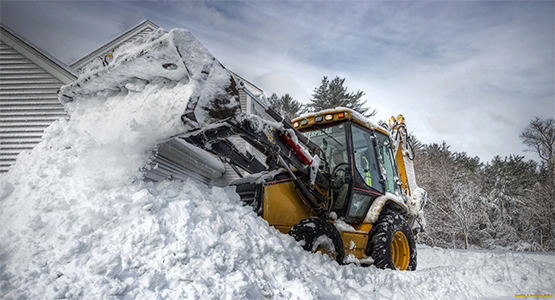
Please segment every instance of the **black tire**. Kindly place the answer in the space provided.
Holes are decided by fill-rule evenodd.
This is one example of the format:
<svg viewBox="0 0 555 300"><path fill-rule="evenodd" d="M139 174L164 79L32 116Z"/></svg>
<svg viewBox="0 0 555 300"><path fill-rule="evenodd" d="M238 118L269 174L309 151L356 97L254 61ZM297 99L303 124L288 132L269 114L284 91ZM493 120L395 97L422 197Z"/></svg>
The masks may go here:
<svg viewBox="0 0 555 300"><path fill-rule="evenodd" d="M416 270L417 262L417 257L416 244L409 223L397 212L390 210L384 210L379 216L369 233L369 239L366 254L372 258L376 267L383 269Z"/></svg>
<svg viewBox="0 0 555 300"><path fill-rule="evenodd" d="M341 235L334 225L328 220L316 217L313 217L302 220L293 226L289 233L289 235L293 236L296 241L300 242L304 250L312 252L323 251L338 262L339 264L343 264L345 253ZM330 245L330 240L333 245Z"/></svg>

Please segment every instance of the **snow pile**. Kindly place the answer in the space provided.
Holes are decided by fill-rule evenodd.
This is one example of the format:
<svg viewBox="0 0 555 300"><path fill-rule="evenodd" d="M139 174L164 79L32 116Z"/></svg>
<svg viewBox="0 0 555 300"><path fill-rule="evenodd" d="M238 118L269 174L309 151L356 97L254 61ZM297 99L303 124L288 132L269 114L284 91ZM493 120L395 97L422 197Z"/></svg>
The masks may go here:
<svg viewBox="0 0 555 300"><path fill-rule="evenodd" d="M423 247L419 248L419 271L402 272L339 265L325 256L307 253L291 238L270 227L249 208L241 206L233 188L210 188L190 181L147 183L140 180L140 168L149 161L152 148L159 140L183 131L180 116L194 90L194 82L158 79L132 84L134 75L129 73L125 88L106 91L101 88L69 103L72 112L71 120L56 121L46 131L42 142L30 152L23 153L9 172L0 175L0 299L348 299L411 299L450 298L513 297L518 293L554 293L555 266L553 253L544 261L522 254L452 251Z"/></svg>

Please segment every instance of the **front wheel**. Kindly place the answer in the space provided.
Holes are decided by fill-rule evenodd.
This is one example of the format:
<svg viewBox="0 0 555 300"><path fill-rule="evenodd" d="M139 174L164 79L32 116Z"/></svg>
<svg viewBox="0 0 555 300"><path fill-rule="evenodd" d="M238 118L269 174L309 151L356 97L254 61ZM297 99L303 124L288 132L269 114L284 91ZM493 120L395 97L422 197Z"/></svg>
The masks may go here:
<svg viewBox="0 0 555 300"><path fill-rule="evenodd" d="M382 269L416 270L417 260L416 244L409 223L397 212L390 210L384 210L381 214L369 233L369 239L366 254L372 257L375 266Z"/></svg>
<svg viewBox="0 0 555 300"><path fill-rule="evenodd" d="M334 225L328 220L316 217L312 217L302 220L293 226L289 233L296 241L300 242L304 250L314 252L321 252L336 260L339 264L343 264L345 256L344 246L341 235Z"/></svg>

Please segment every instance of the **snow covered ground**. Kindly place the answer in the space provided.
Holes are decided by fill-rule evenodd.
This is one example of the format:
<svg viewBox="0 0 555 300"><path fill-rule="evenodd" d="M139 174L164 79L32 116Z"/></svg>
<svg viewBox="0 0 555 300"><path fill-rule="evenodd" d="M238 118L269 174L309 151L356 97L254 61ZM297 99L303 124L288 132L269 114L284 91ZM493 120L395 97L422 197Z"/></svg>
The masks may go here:
<svg viewBox="0 0 555 300"><path fill-rule="evenodd" d="M555 295L555 254L449 250L418 246L418 271L406 272L340 265L321 255L307 253L290 237L272 228L247 207L242 207L233 188L211 188L191 181L150 183L141 182L140 168L148 162L152 148L158 141L183 130L180 117L195 86L193 81L148 79L140 80L130 74L129 79L116 89L104 90L99 86L89 94L80 96L67 104L72 120L58 120L46 130L42 142L31 151L22 153L11 171L0 175L0 299L370 299L501 299L524 295Z"/></svg>

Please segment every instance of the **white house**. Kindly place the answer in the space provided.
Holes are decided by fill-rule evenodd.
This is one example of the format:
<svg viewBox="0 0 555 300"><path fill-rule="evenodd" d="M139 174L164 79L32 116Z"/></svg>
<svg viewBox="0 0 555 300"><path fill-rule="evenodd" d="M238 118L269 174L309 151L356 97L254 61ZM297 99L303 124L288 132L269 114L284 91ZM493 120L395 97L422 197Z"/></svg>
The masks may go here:
<svg viewBox="0 0 555 300"><path fill-rule="evenodd" d="M0 54L0 172L6 172L13 163L20 152L26 149L32 149L40 140L44 129L56 119L67 117L57 97L57 92L60 87L75 80L80 69L97 58L103 58L121 45L148 34L160 27L150 20L145 20L73 63L68 67L2 25ZM145 174L146 179L160 180L168 177L182 179L189 177L205 183L221 185L236 177L235 172L226 164L222 164L216 157L209 158L205 155L197 155L200 150L173 139L172 141L160 146L156 161L157 169ZM241 108L246 112L264 116L264 110L243 91L240 91ZM237 74L230 72L238 80L242 80L250 91L259 98L266 102L263 91Z"/></svg>

